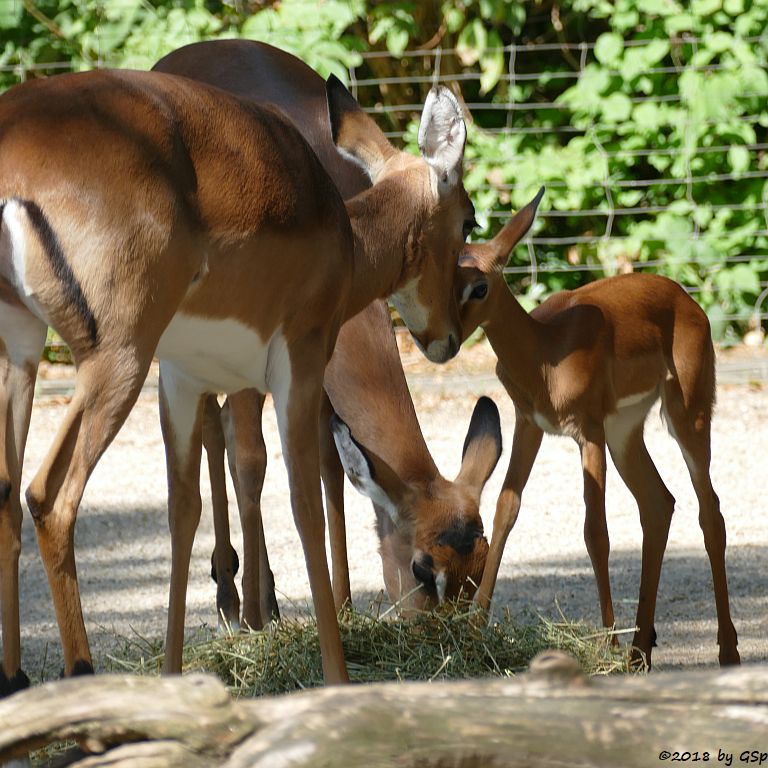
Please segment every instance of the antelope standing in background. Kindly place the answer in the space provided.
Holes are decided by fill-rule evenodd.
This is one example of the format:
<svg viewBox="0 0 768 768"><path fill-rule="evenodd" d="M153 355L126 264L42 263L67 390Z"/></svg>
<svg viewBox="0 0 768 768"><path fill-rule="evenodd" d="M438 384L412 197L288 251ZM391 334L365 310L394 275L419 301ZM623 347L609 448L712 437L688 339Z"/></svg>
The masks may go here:
<svg viewBox="0 0 768 768"><path fill-rule="evenodd" d="M273 393L290 486L292 507L303 545L318 624L325 680L347 680L323 542L324 519L320 490L318 423L324 370L342 322L376 298L396 294L404 316L431 360L444 361L457 352L459 329L453 279L471 206L461 183L465 129L458 102L444 89L432 90L425 106L420 131L423 159L397 152L336 79L329 80L327 94L332 134L339 148L357 160L375 184L345 207L335 187L300 134L279 114L190 80L157 73L101 72L59 76L18 86L0 97L0 357L3 439L0 466L0 574L3 622L3 693L28 684L20 665L18 585L21 515L19 485L37 363L50 324L71 347L77 368L75 392L53 444L26 492L58 619L67 675L93 670L81 608L73 548L76 512L89 475L134 403L155 351L160 359L161 420L167 453L172 562L165 672L180 671L189 558L200 513L199 476L203 399L208 392L234 392L250 387ZM374 221L401 246L382 250L376 238L360 236Z"/></svg>
<svg viewBox="0 0 768 768"><path fill-rule="evenodd" d="M484 401L470 430L474 438L455 484L441 477L424 442L407 388L388 315L383 307L371 307L344 324L324 384L334 409L348 422L356 438L389 465L385 492L398 495L396 503L385 502L376 509L386 586L394 600L421 583L426 587L410 596L410 605L424 606L427 599L438 600L437 589L449 597L479 581L487 551L478 505L481 488L498 460L500 437L496 409ZM344 198L354 196L371 185L353 158L336 151L326 115L324 81L309 67L288 53L261 43L239 40L194 43L167 55L154 69L190 77L220 87L241 97L276 106L296 125L315 151ZM257 629L277 611L261 523L260 499L266 465L266 452L260 427L263 399L255 392L242 392L230 397L224 411L230 462L243 529L243 621ZM230 544L224 476L224 444L218 422L218 407L212 400L208 405L206 444L209 448L217 545L213 555L219 613L229 624L239 623L239 600L234 583L236 556ZM328 409L320 430L325 438L321 452L333 563L333 589L337 607L350 597L343 511L343 474L330 434L326 432ZM435 219L410 229L394 226L383 209L374 212L358 233L364 247L396 252L445 247L443 226ZM395 298L395 305L413 329L416 319L410 309ZM474 226L474 211L469 207L463 225L462 239Z"/></svg>
<svg viewBox="0 0 768 768"><path fill-rule="evenodd" d="M738 664L737 636L730 615L725 563L726 529L710 479L710 431L715 392L714 353L708 319L703 311L677 283L657 275L634 273L603 279L574 290L555 293L528 315L509 291L501 272L512 248L532 225L543 188L532 202L513 217L490 243L466 246L460 262L463 337L481 325L498 359L497 374L515 404L516 420L509 466L497 504L488 559L476 599L486 608L492 596L506 540L518 516L522 494L545 432L572 437L580 447L584 480L585 542L595 572L604 626L614 625L608 566L609 543L605 511L606 444L619 473L638 503L643 534L641 582L633 646L650 662L655 639L654 615L661 568L675 501L650 458L643 437L644 421L658 398L670 432L682 451L699 503L699 519L713 575L721 665Z"/></svg>

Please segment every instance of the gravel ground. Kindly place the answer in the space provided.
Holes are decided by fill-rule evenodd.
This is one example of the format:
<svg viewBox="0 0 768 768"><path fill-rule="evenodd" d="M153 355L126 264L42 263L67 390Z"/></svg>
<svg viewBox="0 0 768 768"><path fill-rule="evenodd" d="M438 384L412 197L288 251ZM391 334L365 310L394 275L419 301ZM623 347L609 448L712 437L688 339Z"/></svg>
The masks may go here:
<svg viewBox="0 0 768 768"><path fill-rule="evenodd" d="M122 638L136 633L151 638L164 636L170 559L164 457L155 396L150 386L136 405L128 421L95 470L81 506L77 528L77 555L85 618L98 669ZM580 464L576 445L568 439L546 437L525 494L521 516L507 546L496 595L497 603L520 615L530 611L599 623L599 611L593 575L582 538L583 515ZM732 609L744 661L768 661L768 524L763 516L768 490L766 459L768 455L768 391L764 383L744 381L720 385L713 431L713 480L728 527L728 562ZM680 452L653 411L646 426L649 449L677 502L661 582L656 624L660 642L653 658L658 669L715 665L717 656L715 612L708 564L697 519L696 502ZM514 419L511 403L493 375L492 354L479 344L447 366L436 369L406 350L404 362L425 436L440 469L449 478L458 472L462 444L474 401L482 394L493 396L501 411L506 450L483 495L483 518L490 533L495 501L507 464ZM306 610L309 592L300 544L293 524L273 409L267 406L265 432L270 462L263 499L267 540L284 611ZM30 518L25 516L21 568L22 636L25 669L34 678L58 676L62 664L55 617ZM635 503L610 465L607 506L612 547L611 576L618 626L632 627L639 581L641 532ZM352 589L357 603L364 608L383 586L370 504L348 485L346 496ZM213 536L207 477L202 476L203 514L194 549L188 597L187 628L216 623L214 586L208 575ZM43 397L35 405L25 467L25 484L38 466L64 410L66 398ZM239 528L230 487L233 540L238 542Z"/></svg>

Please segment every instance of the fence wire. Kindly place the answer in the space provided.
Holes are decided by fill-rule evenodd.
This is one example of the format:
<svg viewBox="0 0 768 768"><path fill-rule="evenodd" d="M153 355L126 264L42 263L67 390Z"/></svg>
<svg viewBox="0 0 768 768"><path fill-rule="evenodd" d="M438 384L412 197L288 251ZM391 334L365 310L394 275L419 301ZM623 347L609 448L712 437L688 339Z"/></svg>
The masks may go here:
<svg viewBox="0 0 768 768"><path fill-rule="evenodd" d="M684 172L620 178L620 164L662 156L674 161L682 150L675 147L605 147L599 135L616 129L615 123L574 120L572 106L548 92L549 98L514 99L518 85L555 84L563 90L577 84L595 58L595 42L561 42L551 43L527 42L485 50L486 55L500 51L505 60L497 96L491 102L465 101L469 120L491 115L496 126L484 132L497 137L524 137L529 141L566 143L577 137L589 142L603 163L604 173L583 186L592 201L589 206L541 209L538 216L545 225L526 240L521 250L527 254L527 263L507 266L506 273L533 286L548 274L600 274L621 271L627 264L624 250L657 240L653 235L626 235L620 230L628 221L644 221L683 208L692 221L692 231L669 235L668 239L719 244L729 240L729 233L712 233L699 223L704 217L733 212L752 214L754 226L750 234L754 242L768 237L768 183L764 184L761 198L724 204L703 202L702 191L715 185L734 184L750 180L768 181L768 104L757 103L750 113L738 116L738 124L749 127L756 140L694 147L685 157ZM350 89L368 113L380 116L381 125L398 123L400 128L385 130L387 137L402 141L409 133L401 128L408 118L418 119L422 103L381 104L381 93L394 86L411 86L416 94L437 83L476 91L483 75L475 65L450 72L443 62L461 60L464 50L438 47L392 53L385 51L362 52L360 65L349 68ZM737 70L731 65L722 63L697 64L689 60L706 40L693 37L670 38L672 64L649 66L642 74L679 78L687 73L712 74ZM701 173L694 168L696 160L718 154L725 156L735 146L748 155L747 168L740 171ZM6 64L0 55L0 72L12 72L19 80L69 70L69 62ZM587 258L580 263L551 259L551 248L603 247L601 259ZM627 97L631 106L651 104L680 107L685 99L680 92L658 95L634 93ZM756 246L739 253L726 253L712 268L768 260L766 249ZM765 280L752 311L729 315L725 319L762 324L768 319ZM478 193L491 192L508 197L526 185L489 180L475 187ZM686 259L674 254L632 262L633 269L663 269L672 259L678 266ZM560 67L532 71L529 63L546 51L564 53ZM666 206L642 201L651 190L663 189L676 200ZM548 235L547 222L573 225L573 234ZM632 205L622 205L619 199L626 190L636 190L644 196ZM497 223L507 217L505 212L478 210L479 217ZM685 132L719 122L713 118L687 122ZM746 44L762 44L768 51L768 32L761 36L742 38ZM498 165L513 167L517 157L510 153L494 158ZM554 191L569 188L566 180L550 179L544 185ZM623 46L634 49L653 44L655 40L625 40ZM0 0L1 4L23 5L26 10L35 5L29 0ZM382 62L390 72L380 77L371 75ZM741 94L743 99L762 99L761 92ZM680 282L694 295L704 289ZM605 69L608 77L621 76L620 69ZM105 65L100 56L93 67ZM688 263L700 267L693 257Z"/></svg>
<svg viewBox="0 0 768 768"><path fill-rule="evenodd" d="M697 214L739 211L753 214L757 225L751 233L754 239L768 236L768 183L763 188L762 199L728 204L697 203L697 193L704 187L752 179L768 181L768 163L764 160L768 141L697 146L686 156L685 173L620 179L614 171L619 160L665 156L673 159L682 152L679 148L655 147L605 150L597 135L602 130L615 130L615 124L591 120L587 126L571 123L572 106L560 100L518 101L511 97L487 102L466 101L464 105L472 121L483 112L507 113L503 127L485 129L487 133L502 136L538 136L544 139L561 136L566 141L575 135L588 139L605 164L604 177L584 186L588 189L602 192L602 202L587 208L539 209L539 219L602 220L603 224L587 234L558 237L546 236L546 225L541 233L529 235L524 244L530 263L507 266L504 273L535 284L546 273L611 273L622 270L623 259L592 261L575 264L547 261L544 246L614 245L620 254L622 245L655 240L616 233L614 226L618 220L643 219L670 211L673 205L636 204L629 206L617 205L614 192L630 189L645 191L665 187L673 194L678 190L687 205L687 213L694 223L692 233L671 234L668 239L685 241L705 239L710 243L729 240L729 233L719 235L703 231ZM369 113L389 116L411 114L415 120L422 105L416 103L392 105L368 104L367 95L393 85L457 84L460 88L480 81L482 72L469 70L456 73L440 73L440 57L461 56L462 50L436 48L402 52L398 58L409 61L409 74L376 78L361 76L356 70L365 68L369 61L395 57L381 51L362 53L363 65L350 70L353 92ZM511 86L523 82L534 83L562 81L565 88L577 83L594 56L595 42L573 43L510 44L501 49L509 65L498 80ZM748 170L700 174L693 170L691 159L716 153L726 156L733 145L749 153ZM576 52L578 66L574 69L518 71L526 55L565 50ZM719 63L696 66L678 59L673 66L650 66L643 74L679 77L686 72L707 73L734 71L733 65ZM768 317L768 282L760 281L760 293L751 311L725 315L723 319L761 325ZM761 248L751 252L725 255L711 268L768 260L768 254ZM639 94L629 96L630 104L681 104L684 98L681 92L658 96ZM738 116L738 122L759 131L765 139L768 125L768 105L760 112ZM674 255L631 262L634 269L663 269ZM527 185L490 182L476 187L477 191L512 192ZM694 52L705 40L691 37L670 40L670 44ZM690 129L719 122L715 119L704 119L686 124L686 135ZM564 180L547 180L547 189L566 189L570 185ZM650 40L624 40L626 48L637 48L655 42ZM744 43L767 43L768 35L744 38ZM490 220L506 220L506 212L485 212ZM682 283L693 296L704 291L703 287ZM393 130L386 133L391 139L401 139L409 132ZM515 163L515 155L500 155L498 164ZM764 98L763 93L742 93L743 98ZM558 119L540 120L541 114L556 115ZM620 70L608 70L608 76L620 76ZM533 112L533 125L525 124ZM696 267L696 259L687 262Z"/></svg>

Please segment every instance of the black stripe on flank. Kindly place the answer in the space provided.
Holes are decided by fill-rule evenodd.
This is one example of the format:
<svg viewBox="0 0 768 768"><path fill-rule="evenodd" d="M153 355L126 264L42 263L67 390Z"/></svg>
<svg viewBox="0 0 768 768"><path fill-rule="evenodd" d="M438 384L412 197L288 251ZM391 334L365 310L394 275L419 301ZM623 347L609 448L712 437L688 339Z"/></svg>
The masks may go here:
<svg viewBox="0 0 768 768"><path fill-rule="evenodd" d="M82 288L66 259L60 243L44 214L36 203L29 201L21 201L35 229L55 275L62 285L67 301L71 304L86 326L90 338L94 346L98 341L98 332L96 319L83 292Z"/></svg>

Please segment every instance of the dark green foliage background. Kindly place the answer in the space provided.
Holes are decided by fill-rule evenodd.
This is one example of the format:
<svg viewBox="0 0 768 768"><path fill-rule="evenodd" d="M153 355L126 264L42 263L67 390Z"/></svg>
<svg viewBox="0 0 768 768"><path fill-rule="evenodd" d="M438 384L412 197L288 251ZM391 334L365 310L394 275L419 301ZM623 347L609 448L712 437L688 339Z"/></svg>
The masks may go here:
<svg viewBox="0 0 768 768"><path fill-rule="evenodd" d="M744 332L768 277L768 0L544 0L524 3L495 0L403 2L304 0L226 3L215 0L0 0L0 88L25 78L101 66L150 67L163 53L198 39L235 35L264 40L294 52L325 75L333 71L347 81L353 67L360 101L369 107L421 103L439 58L440 77L459 75L463 99L473 107L466 181L485 229L478 236L491 236L511 209L525 204L542 182L548 188L536 227L537 280L512 274L515 289L529 306L546 292L575 286L597 276L643 265L681 281L708 311L716 337L734 339ZM381 124L414 145L417 113L382 111ZM528 265L529 251L522 245L512 257L511 265ZM531 105L514 111L495 107L510 103ZM368 51L389 52L389 56L366 57ZM420 57L407 54L420 48L429 51Z"/></svg>

